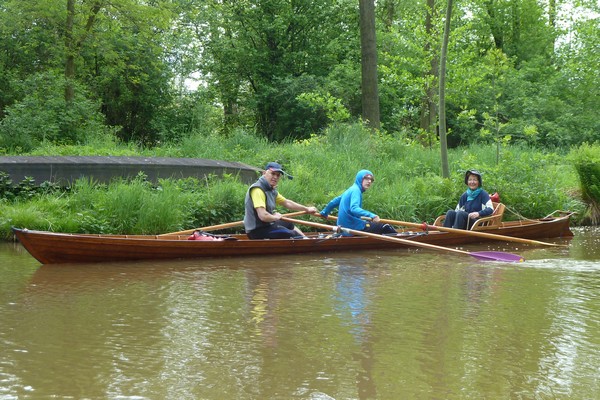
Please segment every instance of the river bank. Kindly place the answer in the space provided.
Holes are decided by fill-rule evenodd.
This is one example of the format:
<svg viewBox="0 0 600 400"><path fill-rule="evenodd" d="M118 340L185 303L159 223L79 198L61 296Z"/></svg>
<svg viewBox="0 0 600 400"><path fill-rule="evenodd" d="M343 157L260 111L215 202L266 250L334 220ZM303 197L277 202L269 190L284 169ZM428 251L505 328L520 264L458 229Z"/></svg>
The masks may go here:
<svg viewBox="0 0 600 400"><path fill-rule="evenodd" d="M336 129L332 128L322 135L306 140L289 143L269 143L259 138L241 133L228 136L211 136L190 138L179 147L156 148L145 152L154 156L207 158L209 154L229 162L239 162L261 168L273 159L281 162L294 179L281 182L278 189L285 197L320 208L351 185L358 169L367 168L374 172L376 181L373 186L364 196L364 207L385 218L414 222L430 222L454 206L464 189L464 170L475 168L483 173L483 187L490 193L498 192L507 209L506 219L539 218L558 210L578 212L573 220L574 226L584 222L587 208L573 160L565 153L557 153L519 146L480 145L449 150L450 179L440 177L439 149L429 148L385 135L376 135L358 125ZM66 232L142 234L158 234L240 220L243 216L243 200L248 186L234 175L224 174L222 178L210 177L201 180L193 178L161 180L157 186L144 176L99 185L86 178L79 179L66 191L50 189L43 191L25 190L1 199L0 238L11 239L10 226ZM110 153L123 154L113 148L94 148L96 154Z"/></svg>

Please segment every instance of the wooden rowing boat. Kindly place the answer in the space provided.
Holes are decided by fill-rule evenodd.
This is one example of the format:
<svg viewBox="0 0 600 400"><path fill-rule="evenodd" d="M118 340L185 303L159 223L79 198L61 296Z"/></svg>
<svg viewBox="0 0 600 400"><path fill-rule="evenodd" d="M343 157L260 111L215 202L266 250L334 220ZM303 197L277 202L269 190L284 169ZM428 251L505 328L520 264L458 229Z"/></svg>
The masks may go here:
<svg viewBox="0 0 600 400"><path fill-rule="evenodd" d="M15 236L33 257L43 264L70 263L84 263L114 261L170 259L212 257L264 256L278 254L345 251L355 251L375 249L394 249L410 247L405 241L415 241L442 246L450 246L489 241L485 238L440 231L399 230L396 237L405 239L394 243L375 238L359 236L348 237L332 235L331 232L309 233L305 239L250 240L244 235L230 235L228 240L188 240L189 235L123 235L58 233L12 228ZM503 222L499 228L493 230L493 234L531 239L552 238L569 238L574 236L569 227L571 213L562 212L558 215L546 217L541 219Z"/></svg>

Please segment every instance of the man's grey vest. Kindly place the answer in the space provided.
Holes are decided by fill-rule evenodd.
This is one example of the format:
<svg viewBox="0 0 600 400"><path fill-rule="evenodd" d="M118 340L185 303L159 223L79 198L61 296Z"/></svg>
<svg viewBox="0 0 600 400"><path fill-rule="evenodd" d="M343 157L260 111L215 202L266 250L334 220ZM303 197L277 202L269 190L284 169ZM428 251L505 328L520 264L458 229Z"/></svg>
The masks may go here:
<svg viewBox="0 0 600 400"><path fill-rule="evenodd" d="M255 229L271 225L272 223L266 223L260 220L253 203L249 192L254 188L259 188L266 194L266 211L272 214L276 206L276 198L278 194L276 189L272 188L264 176L261 176L248 190L245 197L245 212L244 221L245 231L249 232Z"/></svg>

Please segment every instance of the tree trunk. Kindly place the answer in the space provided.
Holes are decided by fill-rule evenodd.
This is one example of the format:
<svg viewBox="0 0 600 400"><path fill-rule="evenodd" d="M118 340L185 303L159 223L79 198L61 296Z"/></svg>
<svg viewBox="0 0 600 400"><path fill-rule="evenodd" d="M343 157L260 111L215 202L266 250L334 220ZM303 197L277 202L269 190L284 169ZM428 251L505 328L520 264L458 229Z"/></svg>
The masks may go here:
<svg viewBox="0 0 600 400"><path fill-rule="evenodd" d="M65 87L65 99L68 105L74 100L74 94L73 81L75 78L75 56L79 51L84 41L91 30L92 30L96 17L102 6L101 0L96 0L93 4L84 29L84 32L77 42L75 41L74 32L75 0L67 0L67 17L65 31L65 48L66 52L65 71L66 86Z"/></svg>
<svg viewBox="0 0 600 400"><path fill-rule="evenodd" d="M65 100L68 105L73 101L74 95L73 81L75 73L74 55L75 47L73 37L73 33L75 0L67 0L67 15L65 37L66 60L65 65Z"/></svg>
<svg viewBox="0 0 600 400"><path fill-rule="evenodd" d="M447 5L446 15L440 61L439 82L439 128L441 151L442 177L445 178L449 178L449 171L447 151L446 115L445 108L445 86L446 64L447 51L450 32L450 24L452 12L452 0L448 0Z"/></svg>
<svg viewBox="0 0 600 400"><path fill-rule="evenodd" d="M375 25L375 9L374 0L359 0L360 22L361 50L362 86L362 116L367 122L370 127L377 129L380 127L380 118L378 88L377 65L377 55Z"/></svg>
<svg viewBox="0 0 600 400"><path fill-rule="evenodd" d="M488 15L489 19L490 28L492 37L495 44L495 48L499 49L504 50L504 34L503 30L501 26L500 17L496 14L498 14L494 9L494 1L485 1L484 5Z"/></svg>
<svg viewBox="0 0 600 400"><path fill-rule="evenodd" d="M438 58L432 54L430 60L430 69L426 73L425 79L424 94L421 102L420 113L420 127L426 134L423 142L431 146L433 137L435 137L435 133L437 114L435 98L436 80L438 69ZM433 30L433 25L432 21L434 17L435 9L435 0L427 0L427 10L425 22L425 29L427 38L424 46L425 54L429 55L432 49L431 40L431 34Z"/></svg>
<svg viewBox="0 0 600 400"><path fill-rule="evenodd" d="M556 0L549 0L548 18L550 27L553 29L552 35L552 53L554 53L554 51L556 40L556 23L557 9Z"/></svg>

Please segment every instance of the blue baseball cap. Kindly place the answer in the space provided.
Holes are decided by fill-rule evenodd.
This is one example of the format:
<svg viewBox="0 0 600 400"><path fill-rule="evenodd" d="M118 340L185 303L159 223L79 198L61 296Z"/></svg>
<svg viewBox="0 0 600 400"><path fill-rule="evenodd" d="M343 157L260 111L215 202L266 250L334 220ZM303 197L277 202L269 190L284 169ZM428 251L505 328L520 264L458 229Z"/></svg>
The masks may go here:
<svg viewBox="0 0 600 400"><path fill-rule="evenodd" d="M285 172L280 164L275 162L269 162L266 166L265 170L270 170L276 172L278 172L288 177L288 179L293 179L293 176L290 175Z"/></svg>

